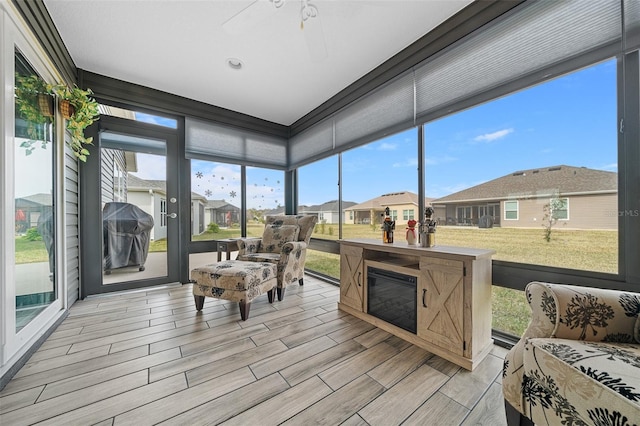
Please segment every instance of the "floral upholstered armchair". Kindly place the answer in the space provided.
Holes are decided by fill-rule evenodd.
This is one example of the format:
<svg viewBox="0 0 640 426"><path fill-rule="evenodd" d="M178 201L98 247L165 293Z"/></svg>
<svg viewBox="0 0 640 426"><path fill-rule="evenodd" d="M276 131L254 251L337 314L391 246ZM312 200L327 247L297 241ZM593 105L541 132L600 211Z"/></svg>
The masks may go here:
<svg viewBox="0 0 640 426"><path fill-rule="evenodd" d="M532 311L532 319L522 338L505 357L502 382L508 425L526 425L534 423L538 425L640 425L640 294L610 290L533 282L525 288L526 298Z"/></svg>
<svg viewBox="0 0 640 426"><path fill-rule="evenodd" d="M303 286L304 267L306 256L306 250L315 226L318 220L316 216L290 215L283 215L279 216L267 216L262 238L243 238L238 241L238 250L237 260L277 263L277 289L278 301L283 299L286 286L296 282Z"/></svg>

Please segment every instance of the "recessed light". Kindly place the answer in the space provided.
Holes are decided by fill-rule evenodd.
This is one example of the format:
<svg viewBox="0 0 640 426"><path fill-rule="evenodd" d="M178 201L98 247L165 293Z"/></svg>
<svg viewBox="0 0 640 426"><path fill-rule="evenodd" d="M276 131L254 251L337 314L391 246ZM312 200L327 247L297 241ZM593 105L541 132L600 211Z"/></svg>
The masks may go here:
<svg viewBox="0 0 640 426"><path fill-rule="evenodd" d="M243 63L240 59L236 58L230 58L226 60L229 67L235 70L239 70L243 67Z"/></svg>

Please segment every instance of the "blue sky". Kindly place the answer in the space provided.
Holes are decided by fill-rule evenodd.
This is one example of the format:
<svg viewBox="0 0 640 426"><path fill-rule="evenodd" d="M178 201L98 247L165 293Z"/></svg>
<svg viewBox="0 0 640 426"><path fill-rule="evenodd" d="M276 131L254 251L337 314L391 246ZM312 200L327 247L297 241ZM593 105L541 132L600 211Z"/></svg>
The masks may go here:
<svg viewBox="0 0 640 426"><path fill-rule="evenodd" d="M520 170L553 166L562 164L617 172L617 133L616 60L610 60L427 124L425 128L426 172L426 196L438 198ZM417 129L406 131L343 153L343 200L362 202L389 192L410 191L417 193ZM240 206L240 166L193 161L192 190L213 199L223 199ZM299 203L307 205L318 204L338 198L336 156L302 167L299 171ZM283 173L275 170L248 168L248 208L273 208L283 203ZM201 172L203 177L197 179L196 172ZM146 178L142 169L138 176Z"/></svg>

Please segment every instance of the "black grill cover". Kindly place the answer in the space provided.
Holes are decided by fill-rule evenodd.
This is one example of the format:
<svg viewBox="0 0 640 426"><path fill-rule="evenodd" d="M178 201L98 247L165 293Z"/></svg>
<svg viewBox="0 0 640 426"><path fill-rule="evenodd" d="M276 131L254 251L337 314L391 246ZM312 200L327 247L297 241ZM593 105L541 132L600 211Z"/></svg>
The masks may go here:
<svg viewBox="0 0 640 426"><path fill-rule="evenodd" d="M146 260L149 247L150 233L154 225L153 217L138 207L128 203L113 202L104 204L103 213L104 255L104 269L108 270L131 266L143 266Z"/></svg>

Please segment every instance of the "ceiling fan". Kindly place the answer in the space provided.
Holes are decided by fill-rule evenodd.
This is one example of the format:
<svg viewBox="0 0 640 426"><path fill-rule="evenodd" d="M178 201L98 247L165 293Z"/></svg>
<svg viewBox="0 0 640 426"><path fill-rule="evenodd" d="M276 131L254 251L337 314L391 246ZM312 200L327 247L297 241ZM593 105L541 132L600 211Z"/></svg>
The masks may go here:
<svg viewBox="0 0 640 426"><path fill-rule="evenodd" d="M277 14L280 9L284 6L286 0L256 0L221 24L223 28L227 33L234 35L239 35L245 32L250 28L260 23ZM313 62L317 62L321 61L327 57L327 51L324 34L321 21L319 15L318 8L308 0L300 0L300 29L305 39L310 57Z"/></svg>

